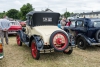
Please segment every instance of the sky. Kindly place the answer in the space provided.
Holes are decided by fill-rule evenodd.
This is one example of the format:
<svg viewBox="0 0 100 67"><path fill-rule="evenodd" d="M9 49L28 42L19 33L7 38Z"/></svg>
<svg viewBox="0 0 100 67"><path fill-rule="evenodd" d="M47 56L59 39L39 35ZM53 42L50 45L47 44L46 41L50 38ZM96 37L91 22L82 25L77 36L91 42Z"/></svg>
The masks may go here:
<svg viewBox="0 0 100 67"><path fill-rule="evenodd" d="M15 9L20 10L20 9L23 5L28 3L32 4L33 8L35 8L36 12L37 11L45 10L46 8L50 8L52 11L61 13L62 14L66 11L75 13L90 12L95 11L93 12L98 11L100 11L100 0L0 0L0 12L7 11L10 9Z"/></svg>

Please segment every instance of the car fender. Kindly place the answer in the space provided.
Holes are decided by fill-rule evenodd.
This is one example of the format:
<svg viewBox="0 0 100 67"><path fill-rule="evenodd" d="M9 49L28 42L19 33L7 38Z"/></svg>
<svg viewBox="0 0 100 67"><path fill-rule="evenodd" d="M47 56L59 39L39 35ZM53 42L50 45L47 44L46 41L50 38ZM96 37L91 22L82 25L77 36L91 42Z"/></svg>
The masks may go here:
<svg viewBox="0 0 100 67"><path fill-rule="evenodd" d="M24 42L23 34L24 35L22 30L18 30L20 31L17 31L17 33L20 37L21 38L21 42Z"/></svg>
<svg viewBox="0 0 100 67"><path fill-rule="evenodd" d="M75 41L78 40L79 37L83 37L90 46L91 44L91 43L89 39L84 35L82 34L78 34L75 39ZM77 43L76 42L76 44L77 44Z"/></svg>
<svg viewBox="0 0 100 67"><path fill-rule="evenodd" d="M29 45L31 48L31 41L34 39L36 41L37 49L39 50L43 49L43 43L44 45L43 41L40 36L36 35L32 35L30 38Z"/></svg>

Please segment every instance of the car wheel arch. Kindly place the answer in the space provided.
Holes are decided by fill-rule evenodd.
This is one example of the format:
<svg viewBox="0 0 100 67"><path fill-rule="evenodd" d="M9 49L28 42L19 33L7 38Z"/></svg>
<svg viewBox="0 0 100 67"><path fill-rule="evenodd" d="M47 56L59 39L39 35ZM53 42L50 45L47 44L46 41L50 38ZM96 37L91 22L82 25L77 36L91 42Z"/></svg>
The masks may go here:
<svg viewBox="0 0 100 67"><path fill-rule="evenodd" d="M32 40L35 40L37 44L37 48L38 50L43 49L43 43L44 45L43 41L40 36L36 35L32 35L29 40L29 47L31 47L31 44Z"/></svg>
<svg viewBox="0 0 100 67"><path fill-rule="evenodd" d="M89 46L90 44L91 46L91 42L86 38L87 37L81 34L80 34L76 36L75 41L76 43L74 44L77 44L78 37L79 38L81 37L85 39Z"/></svg>
<svg viewBox="0 0 100 67"><path fill-rule="evenodd" d="M31 43L34 38L34 35L30 37L29 42L29 47L31 47Z"/></svg>

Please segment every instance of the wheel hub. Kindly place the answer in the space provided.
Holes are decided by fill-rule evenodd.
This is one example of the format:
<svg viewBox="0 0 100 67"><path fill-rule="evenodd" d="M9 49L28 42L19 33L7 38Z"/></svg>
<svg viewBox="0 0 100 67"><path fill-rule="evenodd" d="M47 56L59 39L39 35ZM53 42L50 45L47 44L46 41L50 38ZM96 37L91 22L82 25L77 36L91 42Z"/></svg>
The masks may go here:
<svg viewBox="0 0 100 67"><path fill-rule="evenodd" d="M79 44L82 45L82 42L80 40Z"/></svg>
<svg viewBox="0 0 100 67"><path fill-rule="evenodd" d="M57 44L60 45L62 44L62 39L61 38L57 38L56 41Z"/></svg>

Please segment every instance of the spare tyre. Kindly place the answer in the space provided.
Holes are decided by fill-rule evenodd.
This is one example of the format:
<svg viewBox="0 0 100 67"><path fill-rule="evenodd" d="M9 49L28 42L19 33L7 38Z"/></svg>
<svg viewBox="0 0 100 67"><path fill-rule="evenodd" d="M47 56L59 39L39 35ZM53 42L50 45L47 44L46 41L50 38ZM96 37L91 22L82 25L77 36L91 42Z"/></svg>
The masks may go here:
<svg viewBox="0 0 100 67"><path fill-rule="evenodd" d="M50 44L55 50L59 51L63 51L67 48L68 48L69 43L69 39L68 34L67 34L63 31L58 30L54 32L53 32L50 37Z"/></svg>
<svg viewBox="0 0 100 67"><path fill-rule="evenodd" d="M100 42L100 30L98 30L95 35L95 40L96 38L97 42Z"/></svg>

